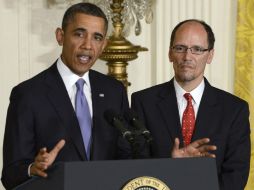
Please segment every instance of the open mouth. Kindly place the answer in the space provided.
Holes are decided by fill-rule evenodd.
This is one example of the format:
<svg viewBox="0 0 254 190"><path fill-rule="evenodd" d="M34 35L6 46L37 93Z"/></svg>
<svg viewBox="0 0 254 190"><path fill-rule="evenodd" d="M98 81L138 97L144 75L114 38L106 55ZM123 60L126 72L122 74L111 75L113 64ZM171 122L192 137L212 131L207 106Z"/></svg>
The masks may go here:
<svg viewBox="0 0 254 190"><path fill-rule="evenodd" d="M85 55L79 55L77 56L80 62L86 64L84 63L88 63L92 58L91 56Z"/></svg>

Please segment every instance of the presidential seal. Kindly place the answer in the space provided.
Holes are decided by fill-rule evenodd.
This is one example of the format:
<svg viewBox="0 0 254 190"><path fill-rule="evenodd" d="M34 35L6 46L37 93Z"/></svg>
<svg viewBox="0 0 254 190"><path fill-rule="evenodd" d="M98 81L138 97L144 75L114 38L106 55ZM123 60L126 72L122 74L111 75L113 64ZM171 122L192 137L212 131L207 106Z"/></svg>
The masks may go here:
<svg viewBox="0 0 254 190"><path fill-rule="evenodd" d="M135 178L128 182L122 189L123 190L170 190L168 186L160 180L156 178L148 176L144 176L136 178Z"/></svg>

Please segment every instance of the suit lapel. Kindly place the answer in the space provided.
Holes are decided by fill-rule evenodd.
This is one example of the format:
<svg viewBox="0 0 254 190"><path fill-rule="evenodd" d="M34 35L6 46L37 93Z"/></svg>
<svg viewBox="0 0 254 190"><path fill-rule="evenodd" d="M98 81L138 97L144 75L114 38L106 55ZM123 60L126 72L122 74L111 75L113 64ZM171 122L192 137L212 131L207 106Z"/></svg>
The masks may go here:
<svg viewBox="0 0 254 190"><path fill-rule="evenodd" d="M158 104L159 109L163 119L165 121L169 134L173 141L176 137L180 138L180 142L182 143L182 138L180 122L179 113L178 109L176 96L174 86L173 84L173 80L166 84L170 84L169 85L165 85L165 88L161 91L160 96L161 101Z"/></svg>
<svg viewBox="0 0 254 190"><path fill-rule="evenodd" d="M80 131L78 122L77 118L66 89L63 81L57 69L56 64L55 64L51 67L50 67L46 76L45 81L49 88L48 89L48 98L56 110L56 111L61 119L67 135L65 140L72 142L76 148L82 159L82 160L86 160L86 157L85 150L82 138Z"/></svg>
<svg viewBox="0 0 254 190"><path fill-rule="evenodd" d="M97 109L101 106L99 106L101 101L104 100L104 95L105 95L103 91L101 91L101 86L98 81L93 70L90 70L89 73L89 78L91 86L92 97L93 107L93 115L95 118L98 112L97 113Z"/></svg>
<svg viewBox="0 0 254 190"><path fill-rule="evenodd" d="M216 93L214 92L213 87L209 84L207 80L205 78L205 86L204 93L203 93L199 108L197 115L195 130L194 131L192 141L202 138L208 137L212 134L215 129L214 126L218 126L218 116L223 114L221 108L217 102L218 102Z"/></svg>
<svg viewBox="0 0 254 190"><path fill-rule="evenodd" d="M104 151L103 149L103 145L100 145L100 144L98 140L99 139L104 137L100 137L100 135L104 135L103 130L104 129L99 126L101 126L99 116L101 114L100 112L104 107L104 98L105 92L101 89L103 89L101 84L100 86L100 82L96 76L96 73L92 70L90 70L89 73L89 78L91 86L92 97L93 111L93 124L92 135L91 154L91 160L96 160L98 156L98 154L101 154L101 151ZM99 151L100 151L100 152L96 152Z"/></svg>

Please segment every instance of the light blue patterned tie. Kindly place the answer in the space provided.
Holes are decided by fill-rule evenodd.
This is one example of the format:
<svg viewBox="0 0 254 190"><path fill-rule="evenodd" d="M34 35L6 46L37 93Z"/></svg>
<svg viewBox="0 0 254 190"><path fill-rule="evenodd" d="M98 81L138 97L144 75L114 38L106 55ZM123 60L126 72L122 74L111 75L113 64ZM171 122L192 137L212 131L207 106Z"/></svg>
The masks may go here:
<svg viewBox="0 0 254 190"><path fill-rule="evenodd" d="M77 90L76 95L76 101L75 103L76 113L78 120L85 148L88 161L90 158L90 152L91 136L91 132L92 124L91 115L89 109L88 103L85 96L83 91L83 87L85 82L84 79L80 78L76 83Z"/></svg>

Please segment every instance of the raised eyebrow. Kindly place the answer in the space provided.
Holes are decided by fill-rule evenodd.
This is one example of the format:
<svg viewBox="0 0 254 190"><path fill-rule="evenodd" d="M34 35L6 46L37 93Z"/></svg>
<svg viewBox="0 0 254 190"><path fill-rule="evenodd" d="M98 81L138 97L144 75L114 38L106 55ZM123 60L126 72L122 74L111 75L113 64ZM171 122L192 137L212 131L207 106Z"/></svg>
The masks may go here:
<svg viewBox="0 0 254 190"><path fill-rule="evenodd" d="M77 28L73 31L76 32L85 32L87 30L83 28Z"/></svg>

